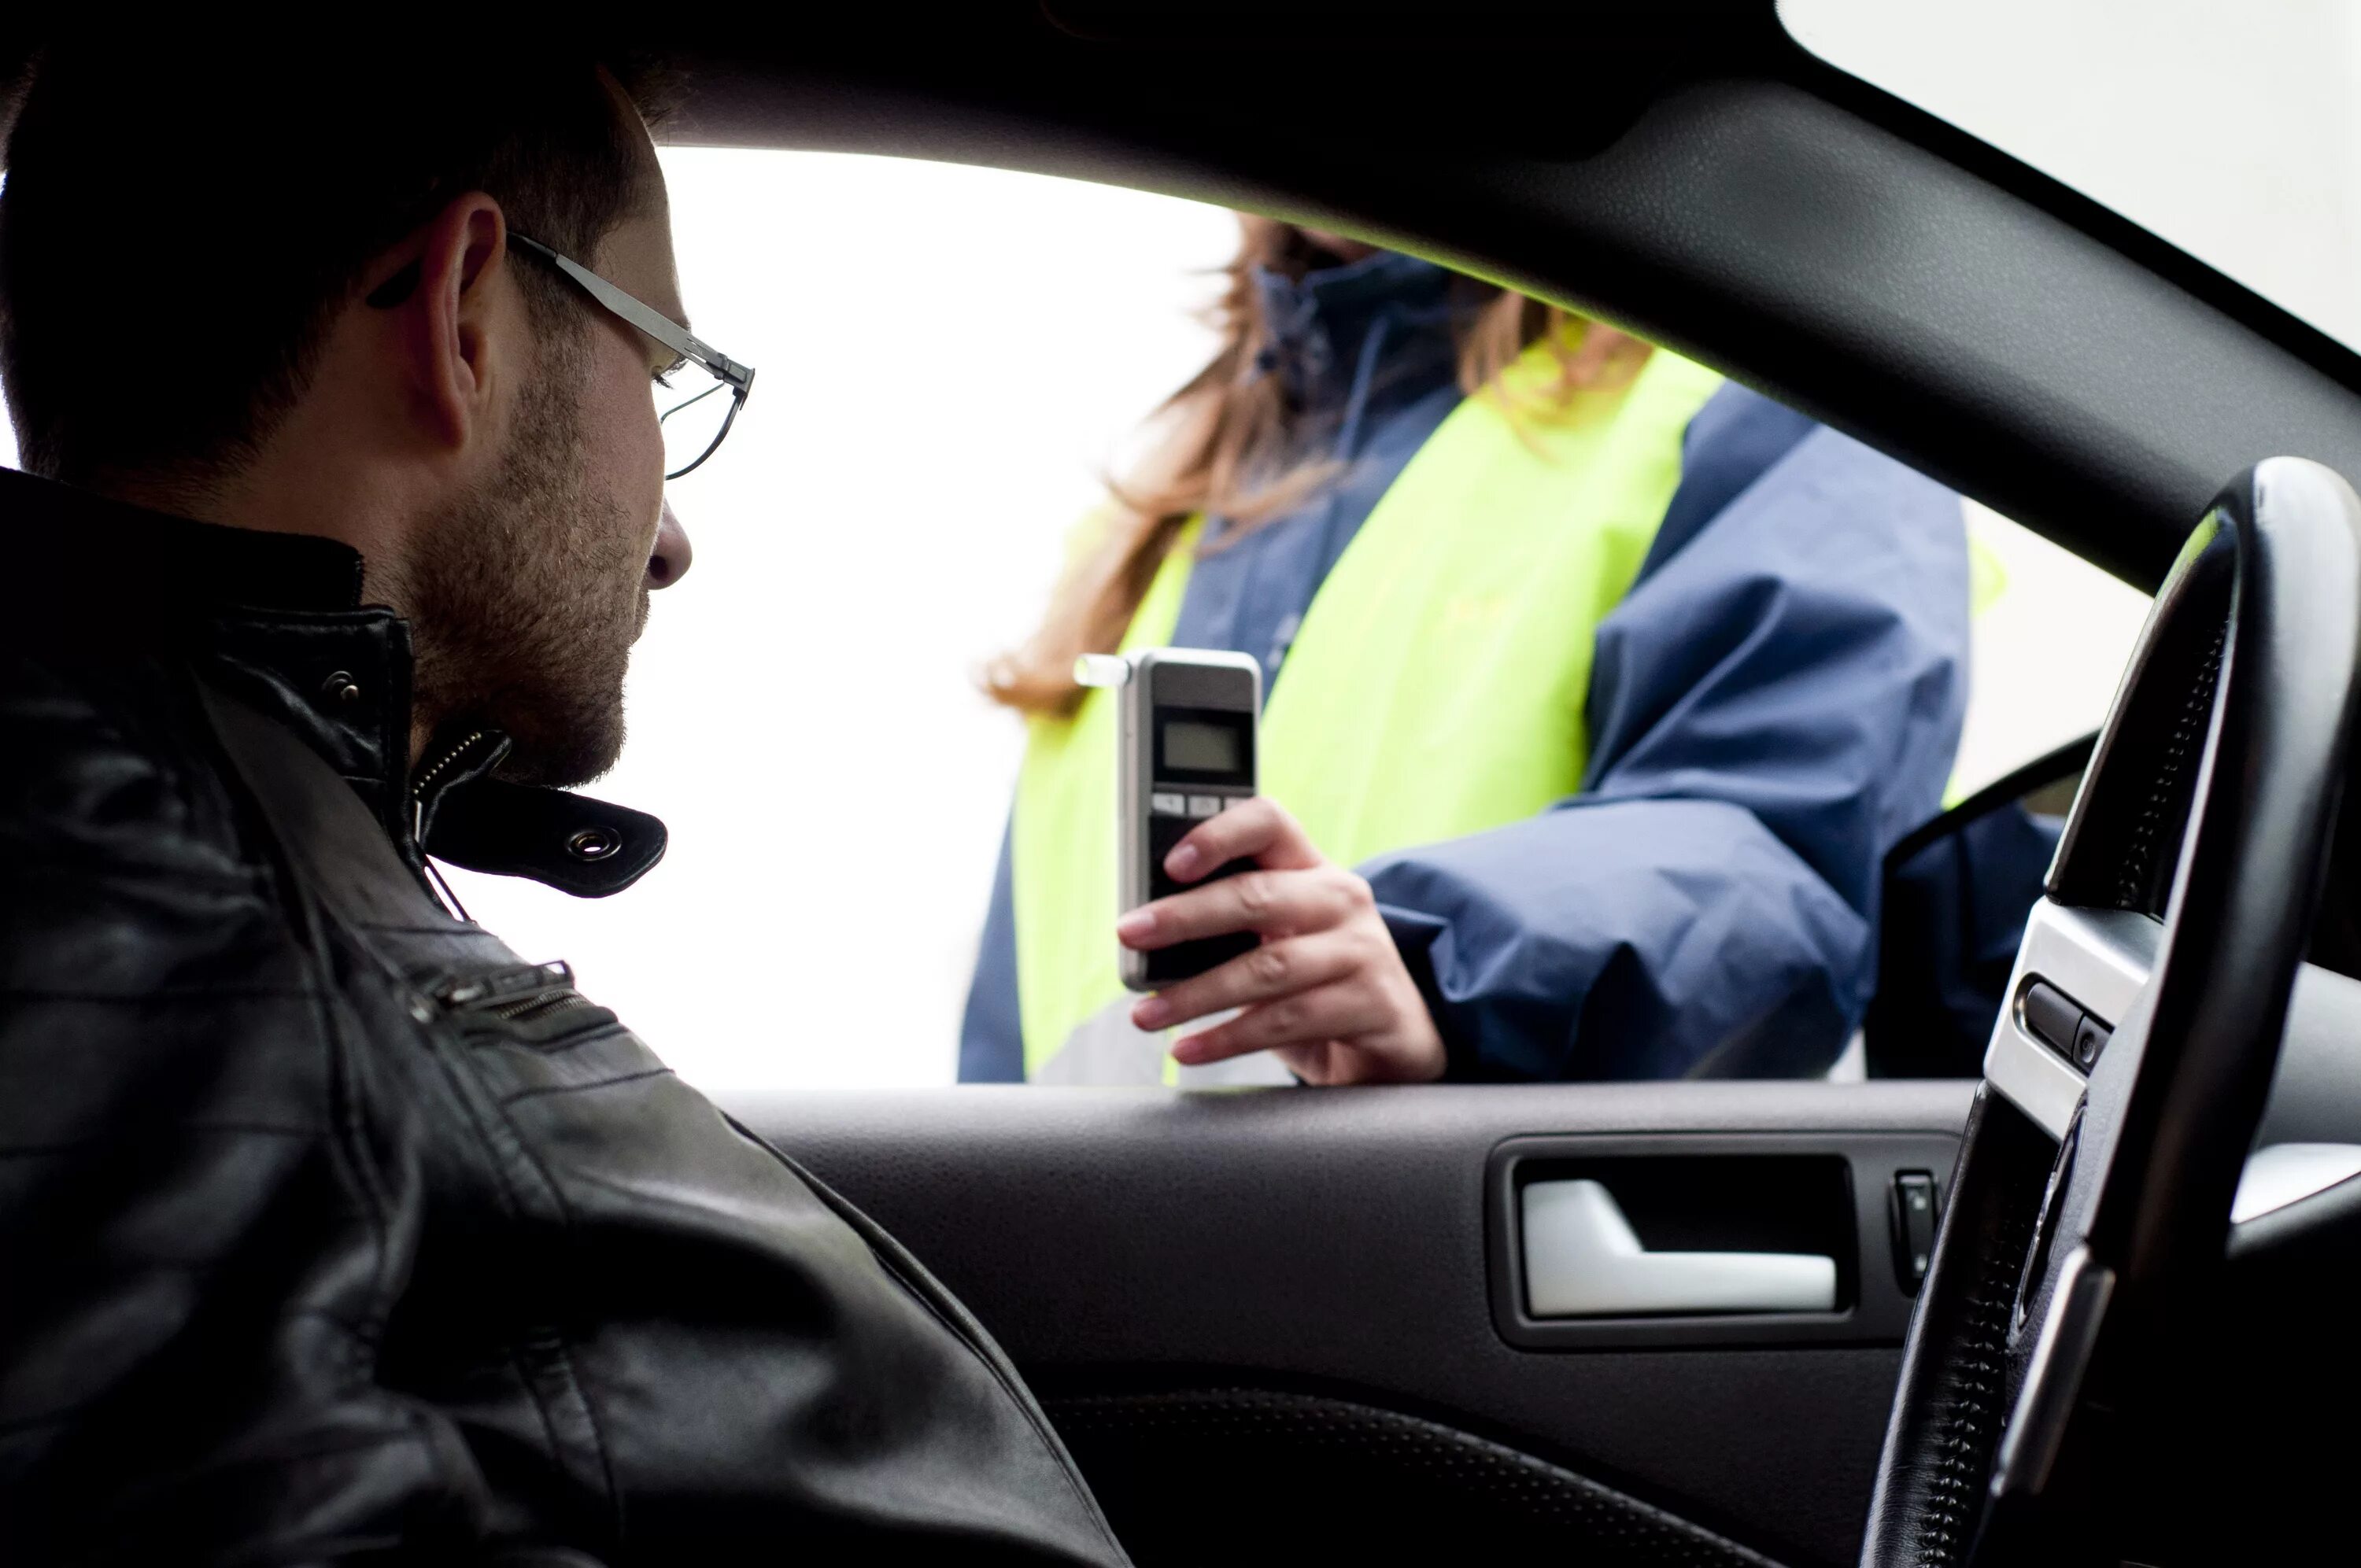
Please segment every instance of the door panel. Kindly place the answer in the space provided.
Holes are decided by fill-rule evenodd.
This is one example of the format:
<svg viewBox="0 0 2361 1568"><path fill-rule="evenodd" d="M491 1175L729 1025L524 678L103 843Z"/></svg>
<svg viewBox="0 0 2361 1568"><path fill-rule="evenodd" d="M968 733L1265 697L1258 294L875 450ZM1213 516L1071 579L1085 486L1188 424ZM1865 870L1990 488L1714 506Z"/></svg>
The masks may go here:
<svg viewBox="0 0 2361 1568"><path fill-rule="evenodd" d="M1289 1392L1405 1414L1499 1442L1629 1493L1795 1563L1853 1559L1897 1366L1901 1314L1875 1290L1894 1270L1878 1185L1901 1164L1934 1159L1944 1181L1973 1086L1923 1081L1858 1084L1703 1083L1207 1092L1014 1088L739 1096L728 1108L886 1225L975 1310L1052 1402L1228 1390ZM1861 1231L1839 1266L1854 1283L1851 1331L1819 1321L1803 1342L1702 1344L1647 1320L1568 1343L1511 1345L1498 1326L1499 1223L1493 1157L1510 1138L1598 1138L1610 1153L1781 1149L1846 1157ZM1204 1504L1202 1486L1174 1481L1173 1492ZM1733 1337L1708 1318L1696 1338Z"/></svg>

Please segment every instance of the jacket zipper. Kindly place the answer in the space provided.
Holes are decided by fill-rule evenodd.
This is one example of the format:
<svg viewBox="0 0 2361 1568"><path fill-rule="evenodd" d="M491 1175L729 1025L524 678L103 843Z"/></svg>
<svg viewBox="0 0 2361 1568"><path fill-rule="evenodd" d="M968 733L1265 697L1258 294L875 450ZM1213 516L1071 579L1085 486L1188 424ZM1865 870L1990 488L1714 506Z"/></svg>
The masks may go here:
<svg viewBox="0 0 2361 1568"><path fill-rule="evenodd" d="M508 1022L542 1022L558 1018L570 1012L592 1008L597 1005L577 992L570 990L545 992L484 1006L478 1011Z"/></svg>
<svg viewBox="0 0 2361 1568"><path fill-rule="evenodd" d="M425 794L436 779L450 769L476 745L486 739L487 732L478 729L446 749L434 760L420 770L411 787L412 833L423 848L423 817Z"/></svg>
<svg viewBox="0 0 2361 1568"><path fill-rule="evenodd" d="M570 966L562 960L503 970L488 976L445 983L433 993L447 1012L490 1017L511 1024L544 1025L563 1022L569 1014L583 1011L605 1011L577 990Z"/></svg>

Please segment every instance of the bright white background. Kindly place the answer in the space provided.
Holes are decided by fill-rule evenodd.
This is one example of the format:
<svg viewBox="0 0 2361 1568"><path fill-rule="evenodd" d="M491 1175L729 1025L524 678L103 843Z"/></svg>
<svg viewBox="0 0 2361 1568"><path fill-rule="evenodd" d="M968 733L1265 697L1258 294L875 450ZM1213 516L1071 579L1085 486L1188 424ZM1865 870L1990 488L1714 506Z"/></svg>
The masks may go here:
<svg viewBox="0 0 2361 1568"><path fill-rule="evenodd" d="M976 695L976 667L1031 629L1060 563L1065 529L1100 497L1099 479L1132 426L1204 361L1212 337L1191 316L1235 240L1229 214L1145 194L990 170L839 156L696 149L665 152L686 300L701 334L759 370L755 389L721 454L671 490L698 554L689 576L659 595L630 681L626 760L593 791L661 815L673 830L668 858L637 888L601 905L505 879L454 876L468 908L532 959L563 956L686 1076L707 1086L933 1084L953 1077L957 1029L1022 740L1017 720Z"/></svg>
<svg viewBox="0 0 2361 1568"><path fill-rule="evenodd" d="M674 491L699 554L684 585L660 596L630 682L631 749L598 792L666 817L672 852L637 889L609 903L577 903L527 883L454 875L472 910L533 959L564 957L688 1077L709 1087L935 1083L952 1076L957 1025L1019 747L1018 726L974 695L973 669L1032 624L1059 559L1059 542L1139 418L1202 362L1211 338L1191 319L1235 233L1227 214L1154 196L994 171L826 155L667 150L686 292L701 333L761 369L757 390L724 453ZM1784 14L1812 46L2086 190L2350 341L2361 343L2361 6L2314 0L2231 5L2191 0L1788 0ZM1972 508L1970 524L2009 570L2014 593L1980 637L1961 777L1978 781L2093 725L2103 710L2143 601L2030 535Z"/></svg>

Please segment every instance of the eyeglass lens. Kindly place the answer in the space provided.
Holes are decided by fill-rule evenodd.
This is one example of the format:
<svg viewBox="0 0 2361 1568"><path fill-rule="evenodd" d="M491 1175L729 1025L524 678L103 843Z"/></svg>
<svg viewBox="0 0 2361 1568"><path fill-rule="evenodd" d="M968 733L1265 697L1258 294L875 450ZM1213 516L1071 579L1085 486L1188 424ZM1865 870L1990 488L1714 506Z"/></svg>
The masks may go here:
<svg viewBox="0 0 2361 1568"><path fill-rule="evenodd" d="M666 478L679 477L703 462L720 443L735 415L739 400L732 387L695 363L688 363L671 372L653 389L664 444Z"/></svg>

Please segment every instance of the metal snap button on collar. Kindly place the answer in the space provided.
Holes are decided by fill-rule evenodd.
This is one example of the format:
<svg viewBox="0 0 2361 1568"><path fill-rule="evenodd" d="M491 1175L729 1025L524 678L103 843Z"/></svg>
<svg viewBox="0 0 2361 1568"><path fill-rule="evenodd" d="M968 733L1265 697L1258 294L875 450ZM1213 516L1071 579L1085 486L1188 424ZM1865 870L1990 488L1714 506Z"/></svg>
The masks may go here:
<svg viewBox="0 0 2361 1568"><path fill-rule="evenodd" d="M621 835L613 828L602 826L594 826L576 831L566 841L567 851L577 859L587 861L603 861L618 852L623 844Z"/></svg>

